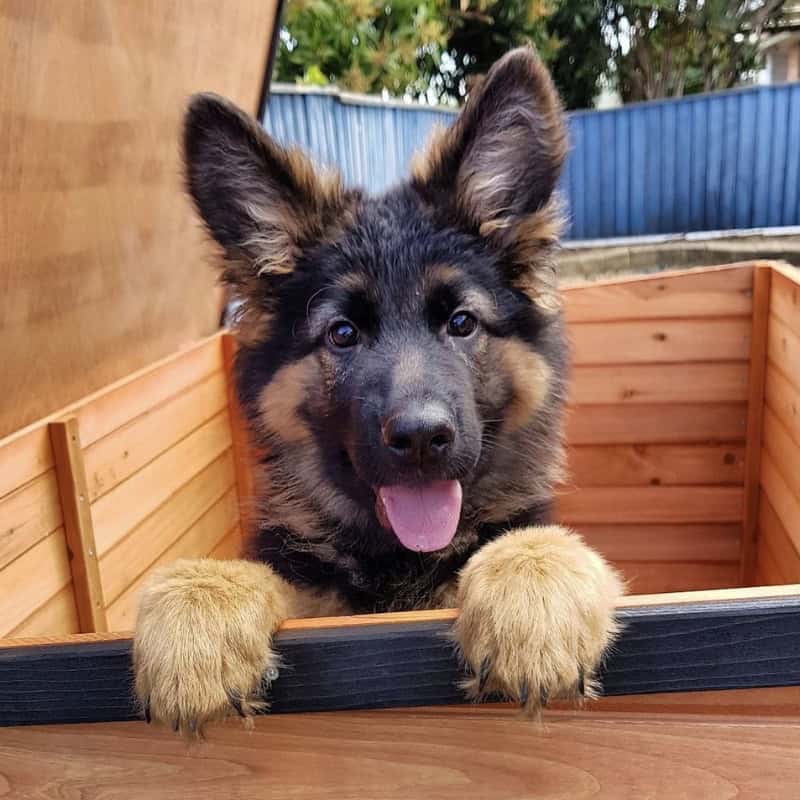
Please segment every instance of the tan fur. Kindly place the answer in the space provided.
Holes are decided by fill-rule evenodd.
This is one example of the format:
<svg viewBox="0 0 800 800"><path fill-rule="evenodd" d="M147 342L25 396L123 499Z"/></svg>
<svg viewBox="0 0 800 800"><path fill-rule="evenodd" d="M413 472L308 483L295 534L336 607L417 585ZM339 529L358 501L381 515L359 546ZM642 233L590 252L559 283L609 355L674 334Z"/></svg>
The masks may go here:
<svg viewBox="0 0 800 800"><path fill-rule="evenodd" d="M270 382L265 385L259 397L260 423L266 432L279 432L282 440L289 443L303 442L310 439L311 434L306 423L300 415L299 408L307 396L309 387L320 371L315 355L310 355L298 361L292 362L278 370Z"/></svg>
<svg viewBox="0 0 800 800"><path fill-rule="evenodd" d="M464 660L474 673L464 686L473 697L481 695L479 678L482 664L487 671L483 692L501 691L505 696L518 700L528 694L527 710L535 713L546 698L575 694L582 673L588 697L595 691L592 677L618 629L613 610L624 589L616 572L576 534L557 526L517 529L482 547L469 561L460 575L458 593L460 612L453 632Z"/></svg>
<svg viewBox="0 0 800 800"><path fill-rule="evenodd" d="M512 399L504 415L503 431L509 433L522 428L529 422L541 407L548 394L551 380L551 370L544 358L519 339L509 338L497 343L496 349L499 353L503 369L510 378L512 387Z"/></svg>
<svg viewBox="0 0 800 800"><path fill-rule="evenodd" d="M178 560L151 573L143 588L139 606L133 650L136 694L143 707L148 708L152 718L178 727L185 734L200 733L205 723L234 714L229 692L240 698L243 713L248 716L264 706L258 694L262 676L268 668L277 664L277 659L270 646L270 636L291 611L289 587L268 567L254 561Z"/></svg>

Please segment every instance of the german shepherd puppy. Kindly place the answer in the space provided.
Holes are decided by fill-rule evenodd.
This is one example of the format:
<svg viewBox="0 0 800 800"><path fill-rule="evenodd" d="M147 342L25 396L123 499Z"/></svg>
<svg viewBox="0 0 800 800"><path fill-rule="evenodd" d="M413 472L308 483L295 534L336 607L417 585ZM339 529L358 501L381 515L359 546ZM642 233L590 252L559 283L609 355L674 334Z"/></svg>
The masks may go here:
<svg viewBox="0 0 800 800"><path fill-rule="evenodd" d="M184 150L189 191L211 235L225 251L223 279L244 303L238 323L237 389L256 445L261 451L261 517L252 541L251 561L181 561L153 573L142 594L134 647L137 693L147 715L189 733L234 711L246 717L259 709L261 677L276 662L269 637L286 617L459 606L454 638L471 675L464 683L470 696L499 691L535 714L550 696L593 693L592 676L615 633L614 608L622 588L616 573L574 533L548 523L553 488L562 473L561 421L568 358L553 260L560 219L554 192L566 150L565 126L556 92L538 57L528 48L512 51L494 66L449 130L439 132L414 164L411 180L375 198L343 187L337 175L319 173L301 153L281 148L249 117L219 96L194 96L185 119Z"/></svg>

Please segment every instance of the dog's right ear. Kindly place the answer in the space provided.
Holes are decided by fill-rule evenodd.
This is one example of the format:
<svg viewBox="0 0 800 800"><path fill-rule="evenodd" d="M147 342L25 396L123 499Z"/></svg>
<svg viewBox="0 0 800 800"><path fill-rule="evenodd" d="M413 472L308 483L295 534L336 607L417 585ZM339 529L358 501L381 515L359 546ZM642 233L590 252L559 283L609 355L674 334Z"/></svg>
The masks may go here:
<svg viewBox="0 0 800 800"><path fill-rule="evenodd" d="M212 236L224 248L227 260L224 278L246 296L256 290L264 277L285 275L293 271L298 253L303 247L323 238L335 224L341 224L348 199L337 174L316 172L310 160L298 150L286 150L273 141L251 117L223 98L210 94L198 94L191 99L184 123L183 147L187 187Z"/></svg>

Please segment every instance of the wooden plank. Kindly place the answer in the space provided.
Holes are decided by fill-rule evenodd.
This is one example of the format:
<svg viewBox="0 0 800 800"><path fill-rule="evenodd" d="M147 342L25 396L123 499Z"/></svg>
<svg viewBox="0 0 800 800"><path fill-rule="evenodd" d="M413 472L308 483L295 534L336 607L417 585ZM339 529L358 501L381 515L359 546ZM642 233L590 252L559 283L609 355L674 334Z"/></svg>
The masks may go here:
<svg viewBox="0 0 800 800"><path fill-rule="evenodd" d="M792 438L789 432L769 407L764 410L763 429L763 437L764 447L771 457L774 465L782 475L787 485L796 498L800 498L800 446Z"/></svg>
<svg viewBox="0 0 800 800"><path fill-rule="evenodd" d="M53 466L53 462L47 425L39 423L0 441L0 498L15 490L43 474Z"/></svg>
<svg viewBox="0 0 800 800"><path fill-rule="evenodd" d="M740 559L740 582L747 583L753 579L756 556L756 540L760 486L760 472L762 449L762 432L764 411L771 282L772 271L765 267L757 267L753 275L753 305L749 379L747 398L748 409L746 443L744 509Z"/></svg>
<svg viewBox="0 0 800 800"><path fill-rule="evenodd" d="M761 484L764 491L796 548L800 549L800 499L793 494L783 475L774 462L771 453L767 450L762 455L762 465Z"/></svg>
<svg viewBox="0 0 800 800"><path fill-rule="evenodd" d="M179 142L181 122L188 94L200 90L217 91L255 112L261 91L276 7L274 0L239 0L221 15L215 3L169 1L151 5L85 0L76 14L75 5L56 0L41 0L35 3L13 2L0 6L0 41L8 44L0 52L0 141L14 143L13 153L3 149L0 201L0 273L4 276L2 292L4 401L0 409L0 435L13 431L207 334L218 326L219 295L209 263L213 251L182 191Z"/></svg>
<svg viewBox="0 0 800 800"><path fill-rule="evenodd" d="M770 305L771 312L793 331L800 332L800 284L778 271L772 270L771 300Z"/></svg>
<svg viewBox="0 0 800 800"><path fill-rule="evenodd" d="M223 411L111 491L101 497L92 506L96 540L100 555L104 554L162 504L190 478L218 457L231 446L230 426L227 411Z"/></svg>
<svg viewBox="0 0 800 800"><path fill-rule="evenodd" d="M646 694L662 691L688 691L800 685L800 663L796 656L800 642L800 597L788 599L691 604L632 609L619 613L624 629L600 676L605 695ZM270 691L272 713L464 703L458 684L463 675L447 635L451 622L437 621L279 631L274 644L286 665ZM130 639L13 647L0 651L0 725L117 721L137 718L130 698Z"/></svg>
<svg viewBox="0 0 800 800"><path fill-rule="evenodd" d="M758 550L755 575L758 582L764 585L779 585L788 583L788 579L777 562L770 548L765 545L761 545Z"/></svg>
<svg viewBox="0 0 800 800"><path fill-rule="evenodd" d="M62 524L62 515L55 472L51 469L0 500L0 570L46 537Z"/></svg>
<svg viewBox="0 0 800 800"><path fill-rule="evenodd" d="M766 376L765 402L790 433L791 437L796 443L800 443L800 388L794 386L771 362L767 367Z"/></svg>
<svg viewBox="0 0 800 800"><path fill-rule="evenodd" d="M222 372L218 372L187 388L163 403L150 409L87 448L84 455L91 503L111 490L177 442L227 407L225 377Z"/></svg>
<svg viewBox="0 0 800 800"><path fill-rule="evenodd" d="M98 559L77 419L72 417L61 422L50 423L50 432L64 523L65 534L80 626L82 632L102 632L107 630L103 594L98 565Z"/></svg>
<svg viewBox="0 0 800 800"><path fill-rule="evenodd" d="M114 601L211 508L234 488L235 479L232 453L229 449L181 487L151 514L101 557L100 570L107 605L112 605ZM205 555L206 551L197 551L192 555ZM220 529L220 535L229 528Z"/></svg>
<svg viewBox="0 0 800 800"><path fill-rule="evenodd" d="M617 405L582 407L573 408L566 416L566 439L572 445L632 444L651 443L711 443L743 440L745 435L747 411L745 404L711 404L697 405L671 404L669 405L635 406L621 408Z"/></svg>
<svg viewBox="0 0 800 800"><path fill-rule="evenodd" d="M769 718L791 717L796 722L800 722L800 694L795 687L774 687L770 688L694 692L657 693L633 696L605 697L585 702L584 709L588 711L635 713L676 714L715 717L734 715L745 717L760 717L763 724ZM552 707L561 709L561 701L556 701Z"/></svg>
<svg viewBox="0 0 800 800"><path fill-rule="evenodd" d="M759 553L765 545L773 556L785 583L795 583L800 582L800 550L792 539L766 495L764 495L759 506L758 535L758 541Z"/></svg>
<svg viewBox="0 0 800 800"><path fill-rule="evenodd" d="M622 406L647 404L740 403L748 400L748 365L743 362L725 363L643 364L629 365L579 366L573 369L572 380L569 390L570 403L579 406L618 404Z"/></svg>
<svg viewBox="0 0 800 800"><path fill-rule="evenodd" d="M612 561L655 562L677 563L682 562L700 563L705 562L732 562L737 560L740 546L741 526L736 524L613 525L583 525L577 527L578 531L590 545Z"/></svg>
<svg viewBox="0 0 800 800"><path fill-rule="evenodd" d="M220 334L215 334L203 340L142 369L91 395L65 410L63 415L72 414L77 416L80 424L85 447L89 447L103 437L156 406L182 393L192 386L220 370L222 366L221 355Z"/></svg>
<svg viewBox="0 0 800 800"><path fill-rule="evenodd" d="M626 560L615 562L615 566L621 571L631 594L659 594L668 595L674 592L688 592L697 590L734 588L739 586L739 563L738 559L728 562L710 563L673 562L675 563L637 562Z"/></svg>
<svg viewBox="0 0 800 800"><path fill-rule="evenodd" d="M638 321L612 321L573 323L567 330L573 346L573 363L578 366L615 363L674 363L732 361L746 361L749 355L751 326L749 317L713 318L662 319Z"/></svg>
<svg viewBox="0 0 800 800"><path fill-rule="evenodd" d="M131 629L134 625L139 589L148 572L157 566L185 557L195 558L207 556L237 523L238 515L237 497L234 488L230 490L204 514L167 549L156 558L143 573L133 579L124 591L109 605L107 613L110 627L117 630Z"/></svg>
<svg viewBox="0 0 800 800"><path fill-rule="evenodd" d="M64 528L62 527L53 532L6 567L2 574L0 585L0 607L2 611L0 618L0 636L7 635L14 630L34 612L70 583L72 579L70 571Z"/></svg>
<svg viewBox="0 0 800 800"><path fill-rule="evenodd" d="M627 445L577 446L568 448L568 461L570 476L567 486L587 487L602 486L687 485L742 484L744 471L744 446L738 443L713 445Z"/></svg>
<svg viewBox="0 0 800 800"><path fill-rule="evenodd" d="M80 629L73 584L71 582L37 609L9 634L13 637L28 637L46 634L53 635L62 635L78 633Z"/></svg>
<svg viewBox="0 0 800 800"><path fill-rule="evenodd" d="M227 383L227 393L236 475L236 483L239 502L240 525L243 531L249 533L255 522L254 508L256 501L256 493L253 452L247 427L240 406L236 387L235 370L236 340L229 332L222 336L222 349L225 375Z"/></svg>
<svg viewBox="0 0 800 800"><path fill-rule="evenodd" d="M764 720L734 716L710 718L663 716L656 710L628 715L600 711L585 715L563 710L546 714L546 733L510 708L457 708L350 712L331 715L287 715L259 721L252 732L237 724L214 727L208 745L197 747L188 756L186 745L166 729L145 729L142 722L7 729L0 732L1 780L12 789L8 800L45 796L58 797L114 794L124 775L125 796L130 800L182 797L210 800L225 796L348 799L360 797L400 800L423 797L429 800L500 800L586 798L597 800L639 800L658 797L753 800L786 798L797 777L796 753L800 745L800 725L792 718Z"/></svg>
<svg viewBox="0 0 800 800"><path fill-rule="evenodd" d="M597 524L626 524L655 523L670 524L686 522L711 523L741 522L743 489L736 486L649 486L645 487L593 487L560 494L556 499L556 517L568 525Z"/></svg>
<svg viewBox="0 0 800 800"><path fill-rule="evenodd" d="M674 274L664 273L583 286L564 287L566 317L569 323L645 319L720 317L750 315L752 306L752 264Z"/></svg>
<svg viewBox="0 0 800 800"><path fill-rule="evenodd" d="M225 536L214 548L209 554L210 558L225 560L231 560L241 558L243 553L243 543L241 530L237 527Z"/></svg>
<svg viewBox="0 0 800 800"><path fill-rule="evenodd" d="M768 338L768 359L793 385L797 385L800 374L800 333L792 330L776 316L771 315L769 319Z"/></svg>

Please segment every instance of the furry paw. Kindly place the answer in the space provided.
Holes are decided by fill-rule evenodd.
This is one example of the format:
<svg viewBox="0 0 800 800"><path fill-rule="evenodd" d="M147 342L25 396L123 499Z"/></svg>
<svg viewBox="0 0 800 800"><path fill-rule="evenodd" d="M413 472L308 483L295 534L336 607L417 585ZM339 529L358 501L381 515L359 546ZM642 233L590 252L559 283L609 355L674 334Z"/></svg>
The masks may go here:
<svg viewBox="0 0 800 800"><path fill-rule="evenodd" d="M526 528L508 533L480 549L469 561L460 575L458 595L460 612L453 631L464 660L473 673L463 686L474 700L497 692L519 703L528 714L537 715L550 698L569 696L594 696L597 688L593 676L617 630L613 610L623 590L618 574L576 535L558 527Z"/></svg>
<svg viewBox="0 0 800 800"><path fill-rule="evenodd" d="M270 636L288 614L285 586L268 567L252 561L180 560L154 571L143 588L136 625L133 649L136 693L146 718L161 721L188 736L201 736L204 724L235 713L246 719L265 706L260 697L262 676L276 666L277 658L270 647Z"/></svg>

